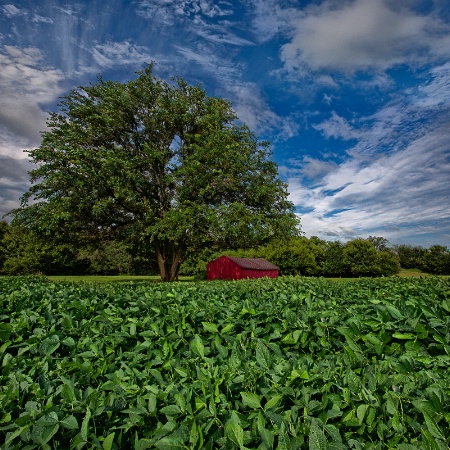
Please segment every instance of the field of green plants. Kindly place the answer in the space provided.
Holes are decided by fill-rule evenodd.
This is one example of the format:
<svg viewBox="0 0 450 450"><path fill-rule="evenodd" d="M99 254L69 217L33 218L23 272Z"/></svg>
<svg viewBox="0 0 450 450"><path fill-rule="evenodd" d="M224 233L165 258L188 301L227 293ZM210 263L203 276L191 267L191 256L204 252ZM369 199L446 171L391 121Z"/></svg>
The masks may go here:
<svg viewBox="0 0 450 450"><path fill-rule="evenodd" d="M156 284L132 283L101 285L57 283L37 278L0 278L0 449L273 449L448 449L450 445L450 280L442 278L404 279L363 279L341 283L300 277L247 281Z"/></svg>

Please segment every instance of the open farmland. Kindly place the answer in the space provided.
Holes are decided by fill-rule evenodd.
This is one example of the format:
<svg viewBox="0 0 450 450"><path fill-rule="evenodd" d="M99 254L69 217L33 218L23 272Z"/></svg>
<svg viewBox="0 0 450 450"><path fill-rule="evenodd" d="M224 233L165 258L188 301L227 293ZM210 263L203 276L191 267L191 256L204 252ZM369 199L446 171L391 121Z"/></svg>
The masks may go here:
<svg viewBox="0 0 450 450"><path fill-rule="evenodd" d="M166 449L276 449L448 449L450 445L450 280L442 278L406 279L363 279L340 284L319 279L292 278L231 282L92 285L56 283L36 278L0 278L0 358L2 362L0 390L0 442L3 449L145 449L149 448Z"/></svg>

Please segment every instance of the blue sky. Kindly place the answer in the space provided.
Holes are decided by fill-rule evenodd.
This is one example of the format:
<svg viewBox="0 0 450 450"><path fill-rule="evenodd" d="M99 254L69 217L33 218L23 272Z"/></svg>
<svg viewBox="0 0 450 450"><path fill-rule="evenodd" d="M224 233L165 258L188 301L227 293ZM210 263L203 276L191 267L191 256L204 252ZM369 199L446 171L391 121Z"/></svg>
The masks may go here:
<svg viewBox="0 0 450 450"><path fill-rule="evenodd" d="M29 164L23 151L40 145L40 131L44 130L48 110L56 110L57 99L74 87L94 81L100 73L107 79L123 81L133 78L136 71L155 60L155 73L163 79L178 74L192 84L201 83L208 93L229 99L239 117L262 139L270 139L281 177L288 183L291 201L296 205L306 235L344 241L358 237L383 236L392 244L450 245L450 2L446 0L138 0L79 1L36 0L0 1L0 215L17 206L19 197L27 189Z"/></svg>

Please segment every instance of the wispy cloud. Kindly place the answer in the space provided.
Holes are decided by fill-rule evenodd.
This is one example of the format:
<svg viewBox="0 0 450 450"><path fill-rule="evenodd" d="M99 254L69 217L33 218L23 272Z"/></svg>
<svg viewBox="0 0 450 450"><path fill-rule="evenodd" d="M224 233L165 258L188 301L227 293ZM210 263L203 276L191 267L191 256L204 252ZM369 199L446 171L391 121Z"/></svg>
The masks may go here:
<svg viewBox="0 0 450 450"><path fill-rule="evenodd" d="M359 138L361 135L360 131L356 129L344 118L340 116L334 111L333 111L330 118L320 123L312 126L317 130L322 132L327 139L331 137L337 139L350 140Z"/></svg>
<svg viewBox="0 0 450 450"><path fill-rule="evenodd" d="M290 35L295 27L295 23L303 16L302 10L298 7L298 2L287 0L282 2L275 0L248 0L247 2L251 17L251 25L256 39L260 42L265 42L274 38L278 35Z"/></svg>
<svg viewBox="0 0 450 450"><path fill-rule="evenodd" d="M22 9L19 8L12 4L7 4L2 7L2 12L9 18L13 17L27 14L26 10Z"/></svg>
<svg viewBox="0 0 450 450"><path fill-rule="evenodd" d="M92 54L95 61L101 68L108 68L123 65L131 65L138 68L144 64L147 64L156 59L150 55L150 51L147 47L136 45L127 40L122 42L110 42L103 44L96 44L92 50Z"/></svg>
<svg viewBox="0 0 450 450"><path fill-rule="evenodd" d="M25 160L18 160L15 158L0 155L0 222L3 216L14 208L19 207L19 199L28 188L30 183L29 182L28 171L32 170L32 164Z"/></svg>
<svg viewBox="0 0 450 450"><path fill-rule="evenodd" d="M217 93L223 97L232 100L233 107L239 118L258 134L263 133L271 135L275 141L288 139L297 134L299 125L293 118L279 116L272 110L257 84L243 81L243 74L244 68L237 65L232 61L217 55L208 45L202 44L197 51L185 47L177 46L177 50L190 62L194 61L204 71L218 83Z"/></svg>
<svg viewBox="0 0 450 450"><path fill-rule="evenodd" d="M173 26L178 20L187 19L194 22L200 17L215 18L227 16L234 13L229 3L224 1L215 2L210 0L152 0L143 0L138 3L137 13L144 18L152 21L157 27L164 26Z"/></svg>
<svg viewBox="0 0 450 450"><path fill-rule="evenodd" d="M332 164L312 158L303 158L301 168L293 169L289 179L289 188L293 202L306 211L302 216L303 229L306 233L345 239L349 237L348 230L360 235L377 234L396 240L401 239L402 234L410 234L414 227L418 242L421 235L430 235L437 230L437 222L443 234L442 221L450 219L450 192L447 187L450 176L450 108L440 100L447 97L447 87L450 76L447 65L432 70L434 78L425 85L404 92L404 96L398 96L373 115L358 119L365 127L355 123L357 143L348 149L346 160L339 164ZM317 127L327 136L345 140L353 134L347 123L336 116ZM446 230L450 233L450 222ZM404 133L400 137L399 129Z"/></svg>
<svg viewBox="0 0 450 450"><path fill-rule="evenodd" d="M0 52L0 64L2 68L0 72L0 96L2 100L2 107L0 111L0 155L14 155L22 158L22 146L31 146L38 145L40 138L40 132L46 129L46 116L45 107L56 100L63 91L61 83L64 77L63 73L57 69L41 66L42 55L40 51L34 48L22 49L6 45Z"/></svg>

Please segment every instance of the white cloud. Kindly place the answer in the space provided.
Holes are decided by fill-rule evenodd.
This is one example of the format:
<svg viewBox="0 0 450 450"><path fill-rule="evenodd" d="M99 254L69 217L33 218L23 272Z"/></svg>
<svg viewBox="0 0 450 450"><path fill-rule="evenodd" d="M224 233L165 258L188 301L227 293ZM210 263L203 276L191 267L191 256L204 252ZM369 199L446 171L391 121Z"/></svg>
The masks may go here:
<svg viewBox="0 0 450 450"><path fill-rule="evenodd" d="M302 215L302 229L309 235L320 235L325 237L331 233L344 239L343 229L351 228L362 235L375 234L384 235L388 238L397 238L405 228L415 227L423 232L429 233L434 221L450 220L450 192L447 187L450 176L450 124L438 128L413 142L402 150L392 154L382 154L370 163L359 161L351 158L338 166L330 166L320 185L312 189L303 183L299 177L289 179L289 188L291 201L303 208L313 210ZM399 232L391 231L398 228Z"/></svg>
<svg viewBox="0 0 450 450"><path fill-rule="evenodd" d="M41 67L41 54L38 49L30 48L22 49L6 45L0 53L0 95L2 99L2 107L0 111L0 155L13 155L18 158L23 157L22 148L39 145L40 139L40 132L46 129L46 119L47 115L43 107L53 102L62 94L63 90L60 84L64 77L60 71L52 68Z"/></svg>
<svg viewBox="0 0 450 450"><path fill-rule="evenodd" d="M333 111L330 118L320 123L312 126L317 130L322 132L326 138L331 138L347 140L356 139L361 136L360 131L356 129L344 118L340 116L335 112Z"/></svg>
<svg viewBox="0 0 450 450"><path fill-rule="evenodd" d="M265 42L271 40L278 34L283 35L290 34L292 30L295 26L295 22L302 17L302 11L294 6L290 7L283 7L283 3L278 0L248 0L249 9L252 16L252 26L255 37L260 42Z"/></svg>
<svg viewBox="0 0 450 450"><path fill-rule="evenodd" d="M281 57L287 69L298 70L306 67L316 70L334 70L346 72L371 69L382 70L401 64L418 65L437 57L450 56L450 27L444 24L433 15L420 15L405 6L394 8L385 0L357 0L338 3L334 1L328 0L319 5L306 9L301 17L295 18L295 29L290 42L282 46Z"/></svg>
<svg viewBox="0 0 450 450"><path fill-rule="evenodd" d="M53 19L49 17L45 17L34 13L32 21L36 23L44 23L53 24L54 22L54 20Z"/></svg>
<svg viewBox="0 0 450 450"><path fill-rule="evenodd" d="M17 8L14 4L8 4L3 6L3 12L8 18L12 18L13 17L27 14L27 11L22 9Z"/></svg>
<svg viewBox="0 0 450 450"><path fill-rule="evenodd" d="M450 104L450 63L443 64L445 65L435 67L431 71L432 78L426 85L419 88L417 97L415 99L416 106L426 108L443 106Z"/></svg>
<svg viewBox="0 0 450 450"><path fill-rule="evenodd" d="M268 133L273 135L274 140L284 140L290 138L298 133L299 124L290 117L281 117L271 110L268 102L264 97L259 87L254 83L241 81L243 68L226 59L221 58L207 45L199 45L198 51L194 51L190 48L178 46L176 48L188 61L197 63L203 70L219 84L218 94L232 101L233 107L240 119L248 125L251 130L258 134L263 133Z"/></svg>
<svg viewBox="0 0 450 450"><path fill-rule="evenodd" d="M29 180L28 171L32 170L33 166L32 164L25 160L18 160L14 158L0 155L0 220L3 220L2 217L14 208L19 207L19 199L28 188L30 184Z"/></svg>
<svg viewBox="0 0 450 450"><path fill-rule="evenodd" d="M147 47L135 45L128 41L124 41L122 42L109 42L105 44L96 44L92 51L93 56L96 63L103 68L112 67L122 65L132 65L136 66L148 63L155 59L150 55L150 51Z"/></svg>
<svg viewBox="0 0 450 450"><path fill-rule="evenodd" d="M207 18L214 18L227 16L234 13L229 7L228 2L215 2L211 0L144 0L139 3L137 11L139 15L151 21L157 26L173 26L177 21L186 19L190 21L195 22L199 17L203 16Z"/></svg>

